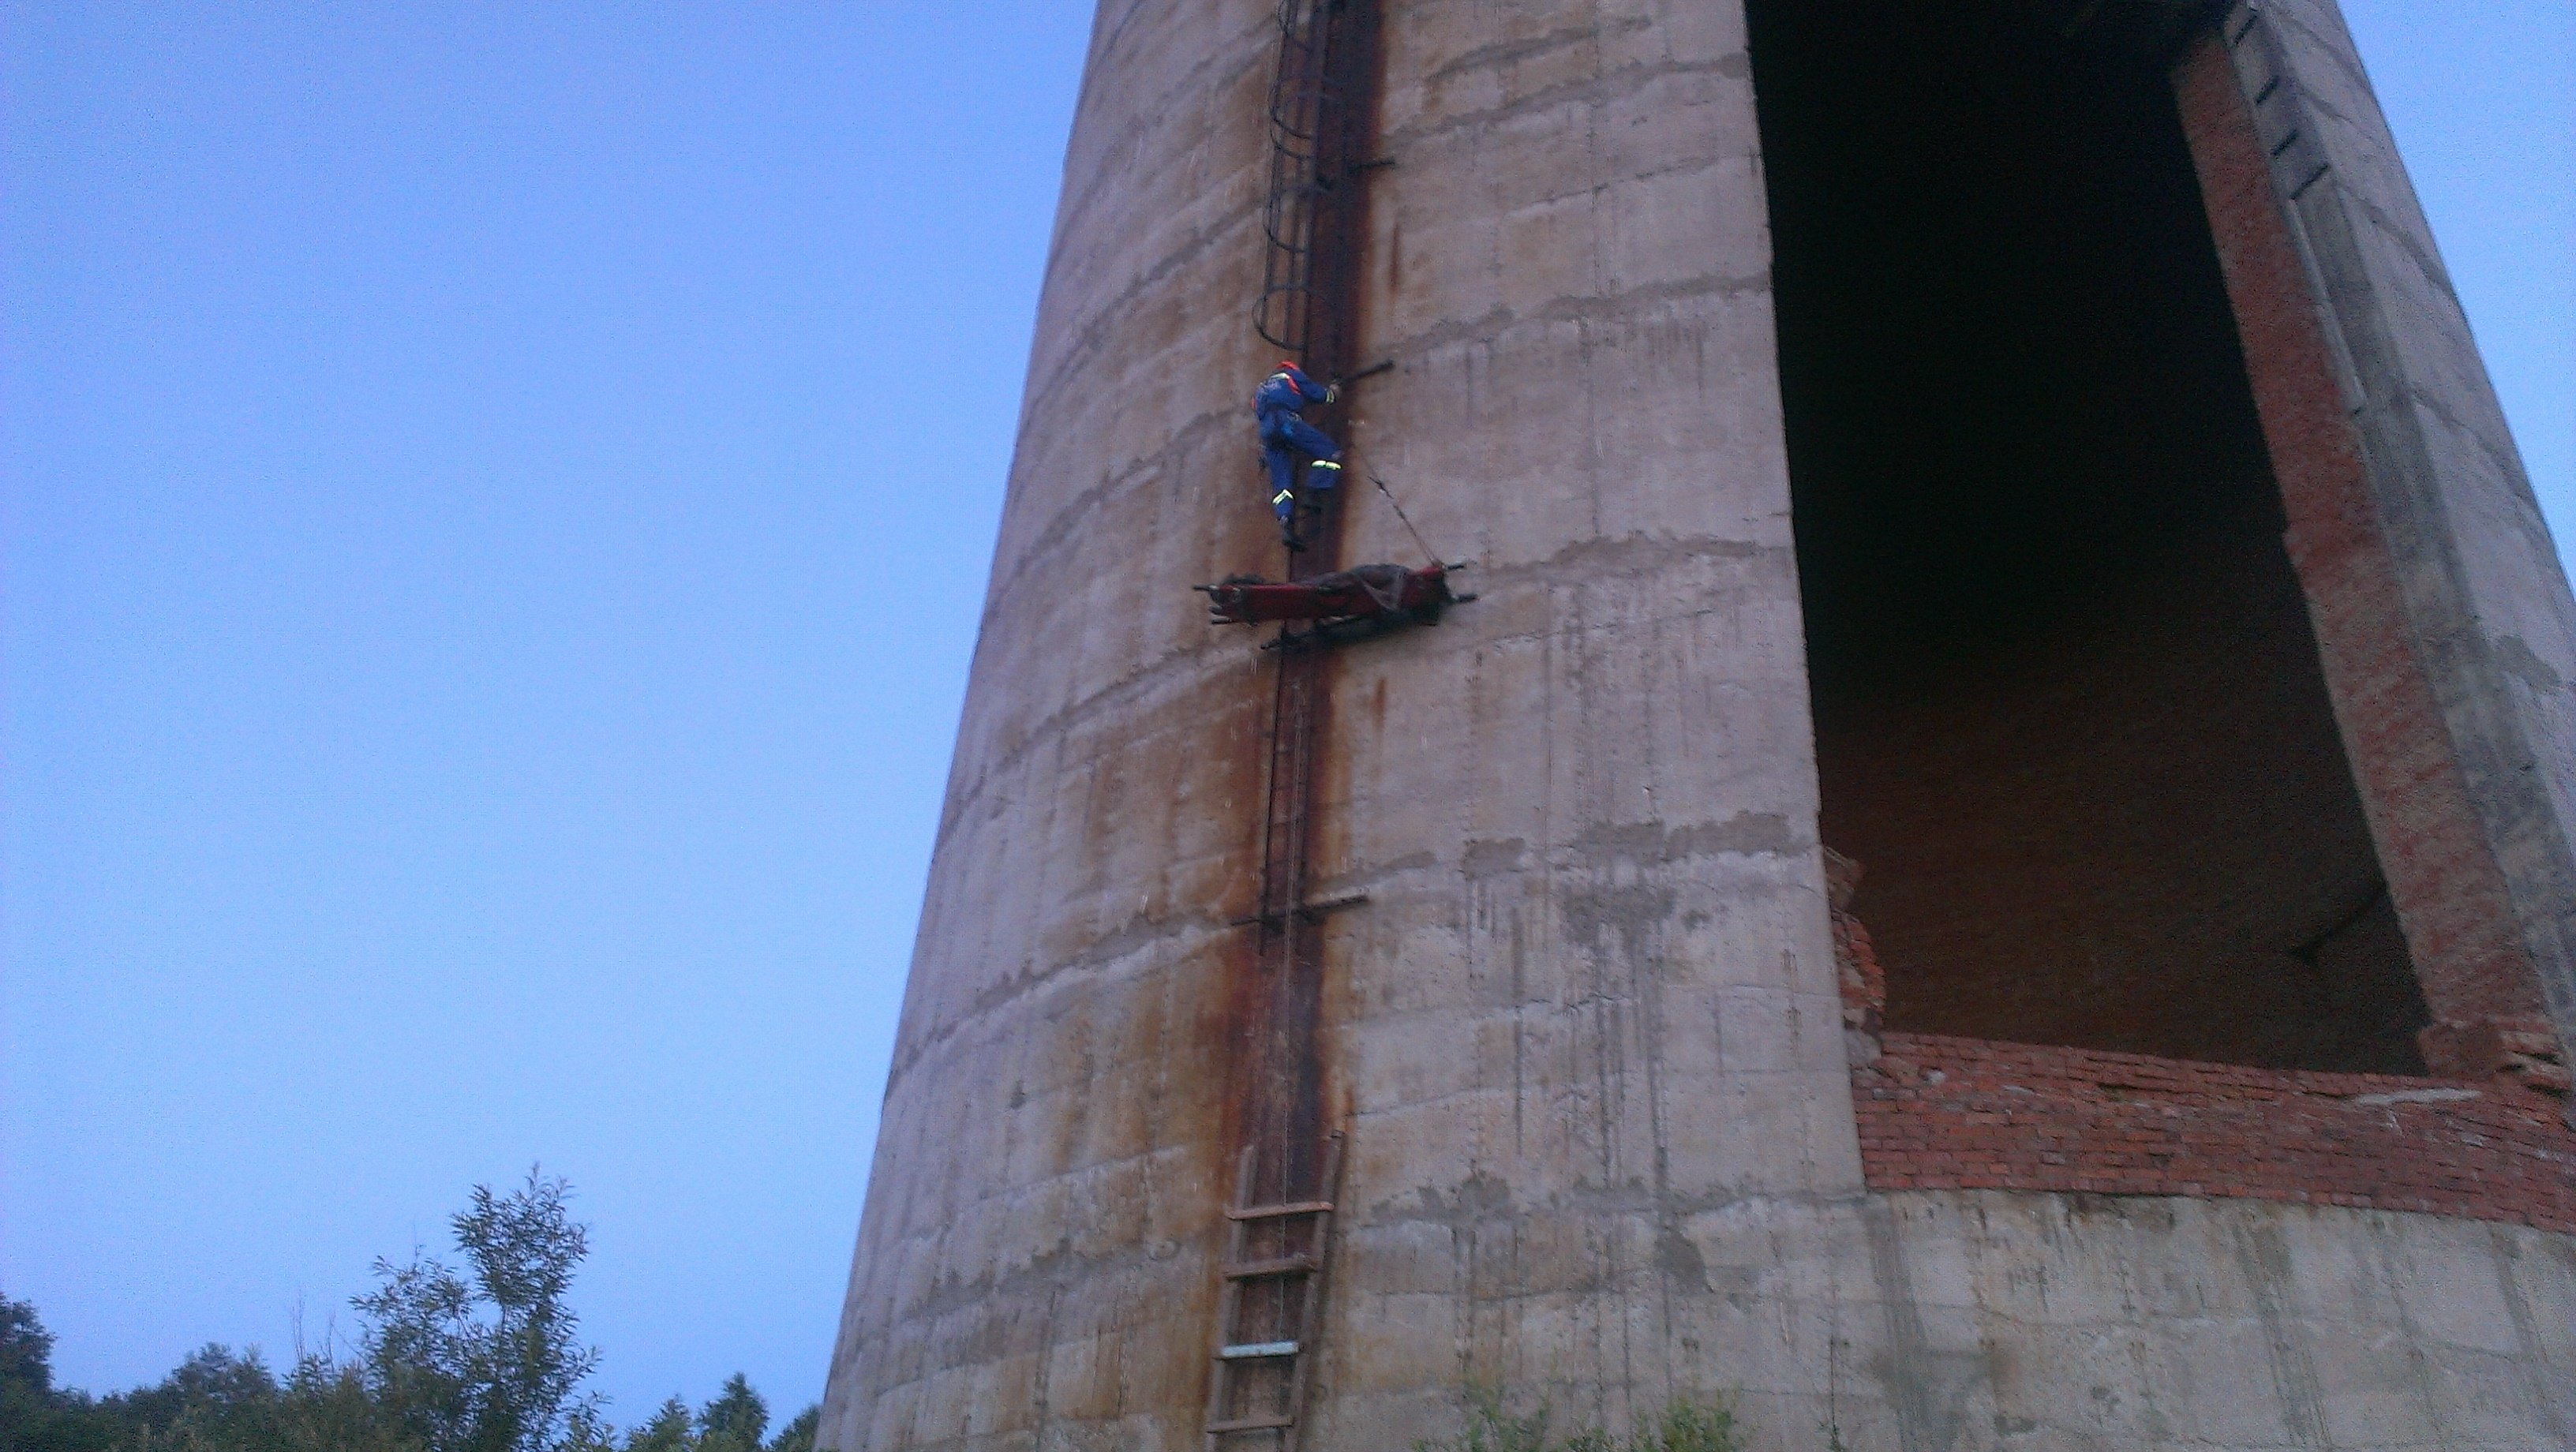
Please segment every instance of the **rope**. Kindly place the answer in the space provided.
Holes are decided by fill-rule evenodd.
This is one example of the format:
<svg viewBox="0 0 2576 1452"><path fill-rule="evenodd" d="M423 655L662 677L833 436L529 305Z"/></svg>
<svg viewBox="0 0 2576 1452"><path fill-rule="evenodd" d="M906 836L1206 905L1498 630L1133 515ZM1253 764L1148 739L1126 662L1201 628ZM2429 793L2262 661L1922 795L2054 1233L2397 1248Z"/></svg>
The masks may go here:
<svg viewBox="0 0 2576 1452"><path fill-rule="evenodd" d="M1388 501L1393 510L1429 563L1439 565L1444 563L1442 557L1428 545L1382 477L1372 469L1367 471L1373 485ZM1361 452L1354 446L1346 448L1345 452L1356 462Z"/></svg>

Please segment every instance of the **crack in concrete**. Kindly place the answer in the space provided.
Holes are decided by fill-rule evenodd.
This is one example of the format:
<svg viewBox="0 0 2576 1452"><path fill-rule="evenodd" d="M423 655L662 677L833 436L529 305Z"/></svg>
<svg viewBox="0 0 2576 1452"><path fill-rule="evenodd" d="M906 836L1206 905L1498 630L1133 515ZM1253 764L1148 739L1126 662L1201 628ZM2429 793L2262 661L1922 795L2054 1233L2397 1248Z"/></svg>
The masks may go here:
<svg viewBox="0 0 2576 1452"><path fill-rule="evenodd" d="M1768 271L1738 275L1714 274L1645 284L1598 294L1559 296L1525 316L1500 303L1472 319L1447 322L1387 341L1377 352L1400 364L1419 361L1458 345L1501 346L1522 326L1575 322L1634 324L1668 304L1701 297L1731 298L1768 295L1773 283Z"/></svg>
<svg viewBox="0 0 2576 1452"><path fill-rule="evenodd" d="M1413 147L1466 130L1484 128L1516 118L1572 104L1602 105L1614 99L1640 91L1655 81L1674 76L1711 75L1736 81L1750 76L1749 58L1740 50L1711 61L1631 62L1591 77L1542 88L1511 102L1475 111L1452 113L1432 122L1418 122L1388 134L1384 149L1398 155Z"/></svg>
<svg viewBox="0 0 2576 1452"><path fill-rule="evenodd" d="M1191 936L1216 937L1228 928L1211 914L1155 920L1138 913L1117 929L1092 939L1082 952L1042 965L1025 965L1005 979L979 990L964 1007L938 1021L918 1038L899 1043L888 1074L888 1097L921 1059L991 1015L1030 996L1106 968L1147 949ZM1187 953L1174 955L1175 962L1187 957Z"/></svg>
<svg viewBox="0 0 2576 1452"><path fill-rule="evenodd" d="M1474 70L1495 69L1603 38L1634 34L1650 28L1654 22L1643 16L1632 16L1600 25L1562 27L1533 37L1497 42L1465 51L1427 74L1427 83L1447 80Z"/></svg>

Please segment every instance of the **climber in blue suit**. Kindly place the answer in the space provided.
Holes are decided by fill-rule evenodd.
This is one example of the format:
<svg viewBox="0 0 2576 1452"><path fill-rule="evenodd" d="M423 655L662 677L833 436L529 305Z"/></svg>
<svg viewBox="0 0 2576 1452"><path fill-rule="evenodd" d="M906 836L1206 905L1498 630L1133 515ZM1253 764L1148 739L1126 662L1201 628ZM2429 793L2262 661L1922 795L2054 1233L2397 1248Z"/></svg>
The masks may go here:
<svg viewBox="0 0 2576 1452"><path fill-rule="evenodd" d="M1339 483L1341 450L1327 435L1301 417L1305 406L1334 402L1338 389L1314 384L1293 361L1284 361L1256 390L1254 405L1262 451L1269 475L1272 507L1281 527L1283 542L1293 551L1304 547L1295 530L1295 465L1300 454L1310 459L1306 487L1317 492L1332 489Z"/></svg>

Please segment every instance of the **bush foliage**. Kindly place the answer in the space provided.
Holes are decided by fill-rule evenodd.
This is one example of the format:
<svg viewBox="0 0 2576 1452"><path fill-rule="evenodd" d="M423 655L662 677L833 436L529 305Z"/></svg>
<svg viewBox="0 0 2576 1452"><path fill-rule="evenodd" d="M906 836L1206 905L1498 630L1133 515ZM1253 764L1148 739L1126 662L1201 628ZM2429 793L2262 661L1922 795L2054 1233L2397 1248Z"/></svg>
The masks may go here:
<svg viewBox="0 0 2576 1452"><path fill-rule="evenodd" d="M523 1186L505 1194L480 1185L450 1224L461 1266L415 1251L407 1263L375 1262L376 1289L352 1299L362 1329L352 1344L299 1350L283 1375L270 1370L259 1353L208 1344L156 1385L100 1399L52 1385L51 1345L32 1306L0 1296L0 1452L811 1452L820 1409L810 1408L766 1441L769 1408L739 1373L696 1414L674 1397L648 1422L621 1435L602 1416L602 1398L581 1389L600 1359L583 1341L566 1293L588 1249L587 1229L570 1217L568 1184L532 1170Z"/></svg>
<svg viewBox="0 0 2576 1452"><path fill-rule="evenodd" d="M1743 1452L1744 1444L1731 1397L1720 1395L1705 1401L1678 1399L1624 1440L1597 1425L1558 1435L1551 1405L1543 1400L1530 1413L1512 1413L1500 1389L1474 1384L1466 1390L1467 1425L1458 1437L1444 1441L1416 1441L1415 1452Z"/></svg>

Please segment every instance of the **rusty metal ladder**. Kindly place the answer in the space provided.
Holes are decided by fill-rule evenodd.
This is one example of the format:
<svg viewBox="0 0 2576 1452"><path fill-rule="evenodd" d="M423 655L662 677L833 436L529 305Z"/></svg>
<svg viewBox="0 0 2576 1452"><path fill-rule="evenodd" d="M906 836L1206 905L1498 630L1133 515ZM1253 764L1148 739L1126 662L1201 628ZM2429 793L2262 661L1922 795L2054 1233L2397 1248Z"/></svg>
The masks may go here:
<svg viewBox="0 0 2576 1452"><path fill-rule="evenodd" d="M1263 288L1255 312L1255 329L1266 341L1301 355L1317 342L1318 308L1330 313L1333 300L1317 296L1316 270L1320 205L1357 159L1333 156L1348 82L1338 74L1353 39L1343 22L1354 0L1278 0L1279 60L1268 102L1271 148L1269 184L1262 218L1266 247Z"/></svg>
<svg viewBox="0 0 2576 1452"><path fill-rule="evenodd" d="M1276 655L1268 776L1262 835L1261 892L1256 913L1240 922L1260 933L1252 985L1253 1029L1242 1037L1236 1071L1244 1134L1225 1211L1226 1229L1204 1427L1206 1452L1287 1452L1294 1447L1315 1357L1343 1152L1342 1134L1320 1132L1321 1090L1315 1058L1321 981L1320 926L1325 914L1366 901L1363 895L1322 903L1306 903L1313 768L1325 664L1321 653Z"/></svg>
<svg viewBox="0 0 2576 1452"><path fill-rule="evenodd" d="M1344 1144L1325 1124L1321 1047L1323 917L1366 899L1308 902L1315 766L1326 717L1328 651L1273 651L1274 676L1257 907L1242 923L1260 934L1237 999L1248 1014L1233 1047L1235 1182L1228 1189L1204 1429L1207 1452L1294 1452L1314 1369ZM1271 185L1263 213L1265 264L1254 329L1323 377L1338 377L1353 367L1366 172L1371 169L1380 0L1277 0L1278 67L1268 99ZM1342 489L1326 495L1305 555L1291 558L1290 578L1306 578L1337 568Z"/></svg>
<svg viewBox="0 0 2576 1452"><path fill-rule="evenodd" d="M1205 1419L1206 1446L1217 1450L1242 1441L1244 1434L1269 1433L1277 1446L1289 1446L1303 1411L1313 1337L1317 1331L1341 1159L1341 1136L1328 1137L1311 1198L1269 1198L1265 1191L1282 1181L1265 1174L1256 1146L1246 1146L1239 1158L1236 1191L1227 1210L1227 1244L1221 1274L1219 1328Z"/></svg>

